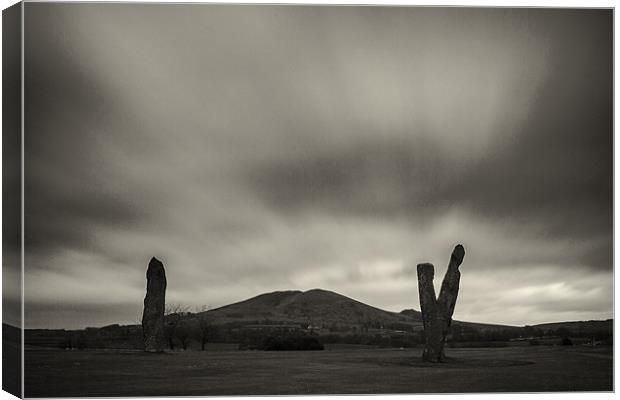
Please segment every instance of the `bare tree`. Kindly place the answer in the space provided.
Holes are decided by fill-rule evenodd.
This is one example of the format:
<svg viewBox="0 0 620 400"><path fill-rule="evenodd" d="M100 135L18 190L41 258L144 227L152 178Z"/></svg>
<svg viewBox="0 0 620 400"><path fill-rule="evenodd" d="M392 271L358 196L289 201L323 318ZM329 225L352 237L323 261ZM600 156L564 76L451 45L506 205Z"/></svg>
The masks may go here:
<svg viewBox="0 0 620 400"><path fill-rule="evenodd" d="M170 315L177 314L182 315L188 313L188 312L190 308L187 306L182 305L178 303L170 303L172 304L167 304L165 308L165 315Z"/></svg>
<svg viewBox="0 0 620 400"><path fill-rule="evenodd" d="M183 322L176 326L175 332L175 336L179 341L183 350L187 350L190 341L191 335L191 325Z"/></svg>
<svg viewBox="0 0 620 400"><path fill-rule="evenodd" d="M206 344L208 340L208 336L211 330L211 321L208 315L207 311L209 311L210 307L206 305L203 305L197 308L197 312L200 314L198 319L199 323L199 330L201 345L201 350L204 351Z"/></svg>
<svg viewBox="0 0 620 400"><path fill-rule="evenodd" d="M170 350L174 350L174 340L176 331L180 321L183 316L187 312L189 308L181 305L177 303L166 304L164 315L165 313L166 320L166 327L165 332L166 338L168 342Z"/></svg>

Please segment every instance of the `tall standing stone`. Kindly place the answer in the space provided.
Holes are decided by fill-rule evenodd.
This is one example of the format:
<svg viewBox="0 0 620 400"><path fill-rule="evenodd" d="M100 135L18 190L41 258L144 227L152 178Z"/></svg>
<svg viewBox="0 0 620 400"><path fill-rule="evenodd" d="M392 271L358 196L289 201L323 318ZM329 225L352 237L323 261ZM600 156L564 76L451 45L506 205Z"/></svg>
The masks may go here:
<svg viewBox="0 0 620 400"><path fill-rule="evenodd" d="M164 267L161 261L153 257L149 263L146 275L147 281L147 292L144 301L144 306L142 322L144 350L150 352L162 352L165 346L164 321L165 298L166 284L167 285Z"/></svg>
<svg viewBox="0 0 620 400"><path fill-rule="evenodd" d="M433 284L434 274L434 266L428 263L418 264L417 268L420 303L424 328L425 346L423 353L423 361L440 362L445 361L444 345L450 326L458 294L460 279L459 267L463 260L465 253L463 246L459 244L453 250L446 274L443 280L438 300L436 298Z"/></svg>

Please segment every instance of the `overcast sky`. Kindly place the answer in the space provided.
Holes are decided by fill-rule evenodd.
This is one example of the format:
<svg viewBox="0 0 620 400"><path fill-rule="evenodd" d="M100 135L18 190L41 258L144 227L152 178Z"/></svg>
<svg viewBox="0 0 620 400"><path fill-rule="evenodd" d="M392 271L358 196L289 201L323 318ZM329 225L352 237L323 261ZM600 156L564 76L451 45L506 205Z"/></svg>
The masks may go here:
<svg viewBox="0 0 620 400"><path fill-rule="evenodd" d="M559 10L193 5L59 4L26 3L26 113L26 326L70 328L136 322L141 318L147 262L154 255L164 262L168 279L167 302L216 307L274 290L323 288L387 310L419 309L415 264L434 262L438 289L453 247L460 242L466 249L455 319L520 325L554 321L611 318L613 309L612 220L612 11Z"/></svg>

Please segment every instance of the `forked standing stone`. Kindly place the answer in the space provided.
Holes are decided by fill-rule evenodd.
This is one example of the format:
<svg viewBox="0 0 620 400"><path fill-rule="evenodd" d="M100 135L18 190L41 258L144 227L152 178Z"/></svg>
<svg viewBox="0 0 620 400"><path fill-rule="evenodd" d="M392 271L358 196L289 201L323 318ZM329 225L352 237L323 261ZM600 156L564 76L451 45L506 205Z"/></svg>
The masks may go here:
<svg viewBox="0 0 620 400"><path fill-rule="evenodd" d="M428 263L418 264L417 268L419 295L426 343L423 353L423 361L440 362L445 360L444 348L446 337L449 331L459 289L460 275L459 267L463 260L465 253L463 246L459 244L453 250L448 268L441 287L439 298L436 299L433 283L434 275L434 266Z"/></svg>
<svg viewBox="0 0 620 400"><path fill-rule="evenodd" d="M147 292L144 301L144 307L142 321L144 350L148 352L162 352L165 346L164 321L165 298L166 284L167 285L164 267L161 261L153 257L149 263L146 275L147 281Z"/></svg>

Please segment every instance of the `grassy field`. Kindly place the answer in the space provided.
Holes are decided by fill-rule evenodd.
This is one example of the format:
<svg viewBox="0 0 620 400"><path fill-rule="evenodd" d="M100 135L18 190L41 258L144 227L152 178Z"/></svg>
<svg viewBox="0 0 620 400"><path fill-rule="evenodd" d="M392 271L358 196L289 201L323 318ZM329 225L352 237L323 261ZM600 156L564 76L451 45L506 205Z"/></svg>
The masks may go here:
<svg viewBox="0 0 620 400"><path fill-rule="evenodd" d="M611 347L562 347L534 346L514 348L447 349L451 362L443 364L429 364L420 362L420 349L360 349L307 352L195 351L159 354L149 354L128 351L60 350L28 349L25 356L26 397L168 395L341 394L495 392L594 391L613 391L613 353Z"/></svg>

